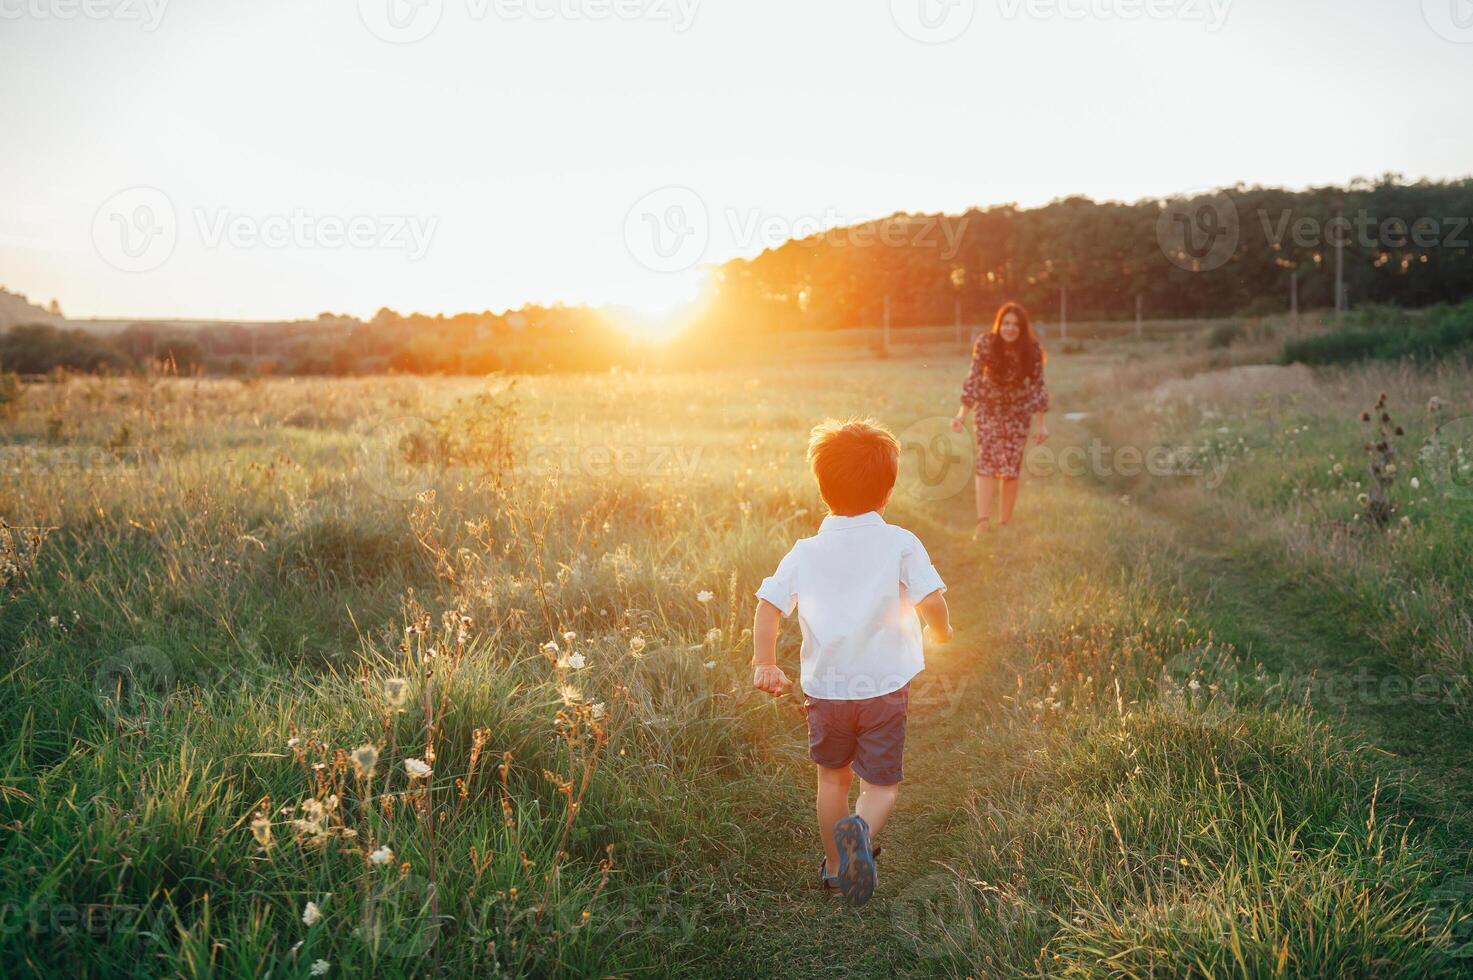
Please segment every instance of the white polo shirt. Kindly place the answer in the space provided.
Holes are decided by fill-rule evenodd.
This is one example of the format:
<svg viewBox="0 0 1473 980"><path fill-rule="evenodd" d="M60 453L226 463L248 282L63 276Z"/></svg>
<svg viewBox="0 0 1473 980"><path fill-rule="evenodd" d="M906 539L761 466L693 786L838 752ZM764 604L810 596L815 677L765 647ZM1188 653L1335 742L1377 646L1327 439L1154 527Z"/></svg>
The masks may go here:
<svg viewBox="0 0 1473 980"><path fill-rule="evenodd" d="M798 541L755 595L777 607L785 617L797 607L802 635L800 687L807 696L830 700L858 700L880 696L900 689L924 668L921 625L914 609L916 603L945 586L918 537L906 530L886 523L877 512L850 517L830 516L824 519L816 536Z"/></svg>

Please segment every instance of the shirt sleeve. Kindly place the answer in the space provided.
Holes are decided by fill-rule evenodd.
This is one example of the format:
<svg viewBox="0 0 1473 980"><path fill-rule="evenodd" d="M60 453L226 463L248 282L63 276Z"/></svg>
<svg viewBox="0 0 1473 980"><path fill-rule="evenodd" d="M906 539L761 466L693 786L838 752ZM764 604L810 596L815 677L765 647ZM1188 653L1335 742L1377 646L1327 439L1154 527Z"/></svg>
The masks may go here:
<svg viewBox="0 0 1473 980"><path fill-rule="evenodd" d="M961 396L961 401L964 407L970 408L975 406L980 399L984 381L983 372L987 347L991 334L983 334L974 346L970 372L963 385Z"/></svg>
<svg viewBox="0 0 1473 980"><path fill-rule="evenodd" d="M779 609L785 617L791 614L797 602L796 582L797 558L796 547L782 559L774 573L763 581L755 593L756 597L770 603Z"/></svg>
<svg viewBox="0 0 1473 980"><path fill-rule="evenodd" d="M1050 398L1048 390L1041 374L1035 380L1030 401L1030 414L1040 414L1048 412L1050 407Z"/></svg>
<svg viewBox="0 0 1473 980"><path fill-rule="evenodd" d="M917 537L912 534L902 553L900 573L901 583L905 588L907 597L912 604L918 602L936 591L945 591L946 587L938 572L934 567L924 546Z"/></svg>

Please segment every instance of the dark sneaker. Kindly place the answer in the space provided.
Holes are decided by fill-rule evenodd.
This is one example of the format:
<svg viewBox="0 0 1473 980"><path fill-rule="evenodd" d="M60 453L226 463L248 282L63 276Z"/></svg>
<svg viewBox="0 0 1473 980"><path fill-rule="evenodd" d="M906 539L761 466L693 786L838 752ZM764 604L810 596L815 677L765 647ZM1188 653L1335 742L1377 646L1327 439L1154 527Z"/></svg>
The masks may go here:
<svg viewBox="0 0 1473 980"><path fill-rule="evenodd" d="M818 879L818 885L819 889L831 895L842 895L842 890L837 877L828 875L826 871L826 857L820 860Z"/></svg>
<svg viewBox="0 0 1473 980"><path fill-rule="evenodd" d="M835 827L835 841L839 850L840 864L838 878L840 887L847 901L853 905L864 905L871 897L877 884L877 872L869 839L869 829L867 824L859 815L852 814L840 820Z"/></svg>

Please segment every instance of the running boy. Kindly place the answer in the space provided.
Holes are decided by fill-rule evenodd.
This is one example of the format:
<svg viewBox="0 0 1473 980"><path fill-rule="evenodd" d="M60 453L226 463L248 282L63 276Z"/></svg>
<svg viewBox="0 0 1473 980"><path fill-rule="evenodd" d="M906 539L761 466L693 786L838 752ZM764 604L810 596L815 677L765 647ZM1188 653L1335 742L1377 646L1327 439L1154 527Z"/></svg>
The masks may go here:
<svg viewBox="0 0 1473 980"><path fill-rule="evenodd" d="M900 446L892 434L872 421L828 421L812 429L807 458L829 512L814 537L799 540L759 589L754 625L754 686L777 697L793 684L775 661L780 618L797 609L802 633L800 684L805 700L811 758L817 765L817 819L825 853L818 884L857 905L869 901L877 881L872 842L893 810L901 780L909 681L925 667L919 613L933 642L947 643L952 635L942 581L917 536L882 519L897 477ZM848 807L852 776L860 776L860 791L854 813Z"/></svg>

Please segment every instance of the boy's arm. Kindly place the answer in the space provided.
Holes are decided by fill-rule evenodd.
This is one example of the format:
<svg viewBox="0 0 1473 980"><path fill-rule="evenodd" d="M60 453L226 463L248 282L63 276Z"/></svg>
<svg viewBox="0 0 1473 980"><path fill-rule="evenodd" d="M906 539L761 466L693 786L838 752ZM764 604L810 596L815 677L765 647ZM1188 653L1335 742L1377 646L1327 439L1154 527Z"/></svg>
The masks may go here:
<svg viewBox="0 0 1473 980"><path fill-rule="evenodd" d="M754 647L754 687L774 696L779 696L792 686L792 682L776 664L776 650L782 610L766 600L759 600L755 614L752 634Z"/></svg>
<svg viewBox="0 0 1473 980"><path fill-rule="evenodd" d="M925 597L915 608L920 615L933 642L946 643L952 639L953 633L949 618L949 610L942 590L938 589Z"/></svg>

